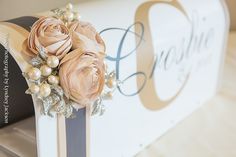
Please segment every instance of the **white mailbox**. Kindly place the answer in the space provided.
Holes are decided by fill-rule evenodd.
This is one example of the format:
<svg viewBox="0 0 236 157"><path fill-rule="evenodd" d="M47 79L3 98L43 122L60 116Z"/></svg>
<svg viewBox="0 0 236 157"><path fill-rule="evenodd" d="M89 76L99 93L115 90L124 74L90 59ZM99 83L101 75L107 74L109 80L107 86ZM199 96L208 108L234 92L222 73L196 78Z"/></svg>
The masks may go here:
<svg viewBox="0 0 236 157"><path fill-rule="evenodd" d="M225 54L224 50L229 27L228 13L223 0L136 0L134 1L94 1L82 3L74 6L82 16L82 20L91 22L100 33L106 44L106 61L110 69L116 71L116 77L120 82L118 89L114 93L112 100L104 101L106 111L103 116L90 116L90 108L79 110L75 119L66 119L60 116L52 118L40 114L39 102L33 99L32 105L35 110L38 157L132 157L165 133L216 94L219 85L222 66ZM18 73L25 70L28 65L21 53L23 43L28 36L30 27L37 19L38 17L24 17L0 23L0 42L16 61L20 69L15 69L16 75L15 79L18 83L21 79L16 79ZM18 101L17 103L23 102L23 95ZM52 15L46 12L38 15ZM4 49L1 53L7 52Z"/></svg>

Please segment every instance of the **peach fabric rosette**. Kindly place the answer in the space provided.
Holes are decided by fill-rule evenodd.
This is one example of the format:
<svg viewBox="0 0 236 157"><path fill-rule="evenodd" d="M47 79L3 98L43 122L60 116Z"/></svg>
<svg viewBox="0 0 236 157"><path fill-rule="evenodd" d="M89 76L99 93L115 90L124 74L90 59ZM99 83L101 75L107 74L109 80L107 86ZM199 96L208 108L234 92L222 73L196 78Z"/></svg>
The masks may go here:
<svg viewBox="0 0 236 157"><path fill-rule="evenodd" d="M24 44L28 44L27 45L23 51L24 52L29 56L33 57L38 54L41 48L45 51L46 54L51 55L57 56L61 60L70 50L72 46L72 42L70 33L68 29L61 20L51 17L42 17L36 22L33 25L27 41L24 42Z"/></svg>
<svg viewBox="0 0 236 157"><path fill-rule="evenodd" d="M100 96L104 86L105 78L105 70L104 59L105 43L92 25L86 22L77 21L72 23L68 26L72 36L72 47L73 51L67 54L62 60L60 64L59 76L60 80L60 84L64 91L66 96L76 102L81 106L85 106L93 102Z"/></svg>
<svg viewBox="0 0 236 157"><path fill-rule="evenodd" d="M101 95L102 95L106 81L106 71L104 62L105 52L105 43L92 25L88 23L77 20L69 24L68 27L59 19L51 17L42 17L36 22L34 24L28 37L25 52L30 56L34 57L30 62L33 67L26 73L24 75L31 83L30 87L27 91L28 94L36 95L40 99L42 100L43 104L44 113L50 116L52 111L63 114L67 117L71 117L73 111L73 107L77 109L88 105L92 105L96 102L95 108L100 105L98 100L102 99Z"/></svg>
<svg viewBox="0 0 236 157"><path fill-rule="evenodd" d="M105 80L105 68L103 60L104 59L104 55L97 53L89 52L85 52L79 49L75 49L75 50L66 55L61 62L59 73L60 83L61 86L64 90L66 96L74 101L80 105L85 106L90 104L96 100L100 95L103 89Z"/></svg>
<svg viewBox="0 0 236 157"><path fill-rule="evenodd" d="M90 23L81 21L75 21L68 26L72 35L72 40L73 44L72 49L82 49L83 51L100 52L105 52L105 43L97 32L96 30Z"/></svg>

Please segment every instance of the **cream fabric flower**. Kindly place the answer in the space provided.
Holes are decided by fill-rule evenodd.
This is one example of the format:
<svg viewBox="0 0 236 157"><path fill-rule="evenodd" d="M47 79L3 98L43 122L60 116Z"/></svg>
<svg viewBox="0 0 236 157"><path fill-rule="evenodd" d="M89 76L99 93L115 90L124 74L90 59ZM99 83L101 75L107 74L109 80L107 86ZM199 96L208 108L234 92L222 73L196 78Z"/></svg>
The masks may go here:
<svg viewBox="0 0 236 157"><path fill-rule="evenodd" d="M62 60L60 64L59 76L60 80L60 84L64 91L66 96L74 101L80 105L84 106L87 105L96 100L101 93L103 89L104 86L105 76L104 56L103 54L90 52L85 52L79 49L77 49L67 54Z"/></svg>
<svg viewBox="0 0 236 157"><path fill-rule="evenodd" d="M68 29L61 20L51 17L43 17L36 21L32 27L31 31L27 40L27 47L25 51L29 56L33 56L37 55L40 50L40 48L43 48L48 55L54 55L61 59L69 52L72 46L72 43L70 34ZM24 50L24 45L23 48Z"/></svg>

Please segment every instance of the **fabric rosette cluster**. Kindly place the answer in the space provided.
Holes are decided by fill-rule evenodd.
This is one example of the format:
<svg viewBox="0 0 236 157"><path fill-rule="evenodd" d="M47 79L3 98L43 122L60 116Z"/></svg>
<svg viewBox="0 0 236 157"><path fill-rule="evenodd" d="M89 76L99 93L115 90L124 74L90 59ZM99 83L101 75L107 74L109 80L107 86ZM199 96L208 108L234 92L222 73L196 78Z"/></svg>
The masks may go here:
<svg viewBox="0 0 236 157"><path fill-rule="evenodd" d="M104 61L105 55L105 43L95 29L90 23L84 22L77 19L66 23L59 18L53 17L42 17L33 24L29 36L23 46L23 52L31 58L29 62L32 66L25 72L23 74L29 82L29 88L25 93L34 95L38 99L42 101L42 113L51 116L55 113L62 114L67 118L73 116L73 110L92 105L93 109L92 112L102 114L104 111L104 106L100 104L103 99L109 99L111 96L111 92L115 87L115 72L108 73L106 65ZM111 90L104 91L105 87Z"/></svg>

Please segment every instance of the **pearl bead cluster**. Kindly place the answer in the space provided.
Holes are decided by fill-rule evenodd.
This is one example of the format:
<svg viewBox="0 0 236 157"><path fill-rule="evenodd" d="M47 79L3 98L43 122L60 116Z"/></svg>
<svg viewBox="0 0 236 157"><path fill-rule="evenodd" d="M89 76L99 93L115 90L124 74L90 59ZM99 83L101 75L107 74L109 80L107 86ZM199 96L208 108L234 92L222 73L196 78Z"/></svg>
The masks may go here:
<svg viewBox="0 0 236 157"><path fill-rule="evenodd" d="M105 79L105 83L108 88L109 88L109 91L105 92L103 95L104 98L109 100L112 99L113 95L113 91L114 93L113 89L117 87L117 84L116 75L114 71L108 74L106 74Z"/></svg>
<svg viewBox="0 0 236 157"><path fill-rule="evenodd" d="M55 9L51 11L54 12L55 16L60 19L67 25L76 20L79 20L80 18L80 14L78 12L74 12L73 9L73 5L69 3L69 5L68 3L65 10L59 9Z"/></svg>
<svg viewBox="0 0 236 157"><path fill-rule="evenodd" d="M23 75L29 82L29 87L26 91L26 94L30 94L35 96L34 97L41 101L42 107L42 114L52 117L56 114L61 114L65 116L66 118L70 118L73 117L73 108L74 102L68 98L65 97L64 92L62 88L59 84L59 79L58 75L59 71L59 66L60 62L58 57L54 56L50 56L42 49L44 48L40 48L38 55L31 59L29 62L32 66L28 71L23 73Z"/></svg>
<svg viewBox="0 0 236 157"><path fill-rule="evenodd" d="M59 77L52 74L54 70L58 70L54 68L57 68L59 64L59 59L55 56L51 56L47 57L46 63L41 65L40 67L31 67L27 73L26 72L26 77L32 82L28 90L30 94L34 94L38 95L43 98L48 97L51 93L51 89L50 85L58 85L59 83Z"/></svg>

